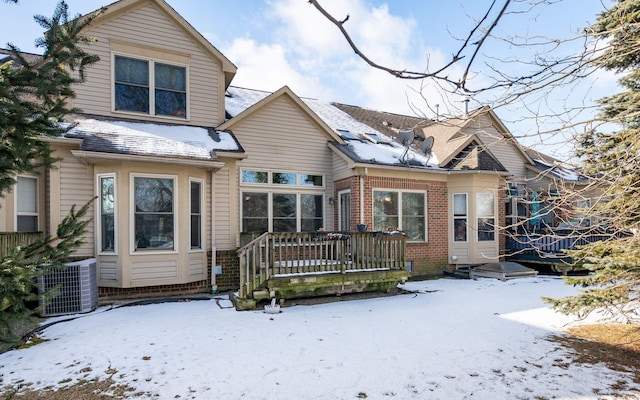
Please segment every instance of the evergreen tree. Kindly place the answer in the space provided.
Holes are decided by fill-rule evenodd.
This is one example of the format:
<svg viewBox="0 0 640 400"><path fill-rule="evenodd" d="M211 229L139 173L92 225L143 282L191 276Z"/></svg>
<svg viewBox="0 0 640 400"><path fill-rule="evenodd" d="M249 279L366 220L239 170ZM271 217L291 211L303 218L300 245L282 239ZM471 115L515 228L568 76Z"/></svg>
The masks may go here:
<svg viewBox="0 0 640 400"><path fill-rule="evenodd" d="M547 299L555 308L565 312L584 316L595 310L607 310L611 312L621 312L629 321L640 320L640 314L636 310L640 285L640 63L640 0L618 0L616 5L600 15L588 33L609 42L608 50L596 61L600 67L626 74L618 81L625 91L600 100L601 111L600 120L617 128L611 132L592 131L584 135L580 144L579 156L583 159L585 173L597 178L605 191L607 201L599 203L593 209L595 215L617 231L619 239L590 244L571 254L574 259L583 260L592 274L587 277L568 278L567 283L583 287L579 295L558 299Z"/></svg>
<svg viewBox="0 0 640 400"><path fill-rule="evenodd" d="M27 317L41 309L51 297L57 294L56 288L44 293L38 293L38 278L59 269L66 269L64 262L83 241L83 236L89 220L85 218L90 203L86 203L77 213L74 206L59 226L55 236L48 236L28 246L20 246L13 250L11 254L0 259L0 344L12 344L18 339L13 336L11 330L11 321ZM40 303L38 307L33 306Z"/></svg>
<svg viewBox="0 0 640 400"><path fill-rule="evenodd" d="M63 0L57 6L51 19L38 15L33 18L46 30L46 34L35 42L44 52L35 62L29 62L14 45L8 44L17 63L7 62L0 66L0 196L4 196L15 185L15 176L22 173L41 173L43 169L53 167L54 160L44 136L57 136L64 132L64 117L76 111L68 107L68 100L73 97L72 84L82 82L85 68L99 58L87 53L78 45L93 42L90 38L81 35L81 30L95 18L96 14L70 19L67 4ZM35 311L30 303L39 298L37 292L37 278L59 268L64 268L64 262L80 244L88 221L82 220L90 204L86 204L77 212L73 209L59 225L55 236L48 236L31 245L17 248L9 255L0 259L0 343L13 341L10 322L16 319L26 318ZM44 294L44 299L50 298L56 291ZM4 0L11 3L17 0Z"/></svg>
<svg viewBox="0 0 640 400"><path fill-rule="evenodd" d="M44 36L36 41L37 47L42 48L44 52L37 62L28 62L14 45L7 44L19 66L10 61L0 66L0 196L4 196L13 186L16 175L22 173L37 173L43 167L50 167L55 160L51 158L48 143L42 140L42 135L57 136L64 132L64 125L60 124L65 116L75 111L67 106L67 100L73 97L72 84L83 80L85 67L98 60L97 56L86 53L78 44L89 43L93 40L80 34L82 28L91 22L93 17L69 19L67 4L63 1L56 7L53 17L49 19L40 15L33 17L46 32Z"/></svg>

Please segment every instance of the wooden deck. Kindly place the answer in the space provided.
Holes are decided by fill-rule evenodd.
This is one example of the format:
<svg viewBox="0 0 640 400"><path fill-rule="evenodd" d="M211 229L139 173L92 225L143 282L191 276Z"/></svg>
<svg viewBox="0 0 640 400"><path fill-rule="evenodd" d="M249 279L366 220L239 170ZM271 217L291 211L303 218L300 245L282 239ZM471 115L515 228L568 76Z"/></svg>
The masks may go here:
<svg viewBox="0 0 640 400"><path fill-rule="evenodd" d="M589 243L619 238L620 234L593 231L585 232L573 230L558 231L547 234L530 234L507 236L505 243L505 257L507 260L526 263L546 265L556 272L566 272L574 269L579 268L579 260L573 260L566 251L575 250L584 245Z"/></svg>
<svg viewBox="0 0 640 400"><path fill-rule="evenodd" d="M44 237L43 232L0 232L0 258L9 255L16 247L21 246L26 246L31 244Z"/></svg>
<svg viewBox="0 0 640 400"><path fill-rule="evenodd" d="M409 275L405 268L405 249L406 237L400 233L368 232L320 232L316 233L266 233L258 237L240 249L240 289L234 302L239 309L254 309L259 300L272 298L285 299L391 289L407 279Z"/></svg>

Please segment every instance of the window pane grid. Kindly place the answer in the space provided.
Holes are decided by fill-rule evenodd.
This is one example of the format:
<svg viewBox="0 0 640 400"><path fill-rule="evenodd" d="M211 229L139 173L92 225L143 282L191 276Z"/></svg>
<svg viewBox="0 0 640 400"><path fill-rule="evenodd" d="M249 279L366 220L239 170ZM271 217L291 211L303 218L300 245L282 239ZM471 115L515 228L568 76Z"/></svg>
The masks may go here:
<svg viewBox="0 0 640 400"><path fill-rule="evenodd" d="M153 115L162 115L186 118L187 112L187 80L185 67L158 63L151 60L142 60L119 56L114 56L115 82L115 109L119 111L127 111L151 114L151 103L153 98ZM149 82L153 82L153 86Z"/></svg>
<svg viewBox="0 0 640 400"><path fill-rule="evenodd" d="M100 211L101 209L100 231L101 239L100 237L101 251L104 252L115 252L115 177L103 177L99 179L100 185Z"/></svg>
<svg viewBox="0 0 640 400"><path fill-rule="evenodd" d="M173 194L174 180L167 178L152 178L134 177L135 229L135 249L151 249L174 250L174 201Z"/></svg>
<svg viewBox="0 0 640 400"><path fill-rule="evenodd" d="M202 248L202 226L201 203L202 186L200 182L192 181L190 185L190 214L190 235L191 249L198 249Z"/></svg>
<svg viewBox="0 0 640 400"><path fill-rule="evenodd" d="M399 229L405 232L409 240L416 241L426 241L426 193L408 192L374 191L374 230L392 230Z"/></svg>

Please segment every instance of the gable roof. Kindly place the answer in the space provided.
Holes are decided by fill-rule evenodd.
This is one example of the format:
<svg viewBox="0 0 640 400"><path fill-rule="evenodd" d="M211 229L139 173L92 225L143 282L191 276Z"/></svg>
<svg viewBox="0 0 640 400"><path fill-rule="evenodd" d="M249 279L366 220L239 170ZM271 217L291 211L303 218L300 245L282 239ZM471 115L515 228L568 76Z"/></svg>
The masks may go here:
<svg viewBox="0 0 640 400"><path fill-rule="evenodd" d="M106 10L95 18L87 29L98 26L134 9L141 7L147 4L152 4L158 7L162 11L172 20L189 36L215 59L221 63L222 69L225 76L225 89L229 86L238 68L214 46L186 20L169 5L163 0L120 0L105 6ZM80 18L84 18L93 13L90 13Z"/></svg>
<svg viewBox="0 0 640 400"><path fill-rule="evenodd" d="M332 140L343 144L342 138L304 102L287 86L284 86L277 91L269 94L266 92L244 91L245 97L241 97L240 102L233 102L233 90L227 92L224 103L228 103L227 110L231 109L234 114L233 118L226 121L217 128L222 130L231 129L233 126L257 112L281 97L285 97L290 100L305 114ZM248 103L254 101L252 105ZM249 98L246 97L249 92ZM241 109L245 106L249 106L243 109Z"/></svg>
<svg viewBox="0 0 640 400"><path fill-rule="evenodd" d="M248 117L267 104L266 101L272 101L279 96L287 94L297 99L296 103L320 121L330 132L331 141L329 141L330 148L343 158L350 160L353 165L360 163L371 165L380 165L400 167L437 168L437 159L412 150L405 153L405 147L396 142L391 138L367 125L360 122L336 107L331 103L313 99L299 98L289 89L285 87L276 92L272 93L250 89L235 87L231 86L227 91L225 100L227 113L230 119L217 128L222 129L229 129L238 121Z"/></svg>
<svg viewBox="0 0 640 400"><path fill-rule="evenodd" d="M10 61L14 61L14 68L22 65L19 59L13 55L12 51L9 49L0 48L0 65ZM42 59L41 55L30 53L26 53L21 51L20 54L30 65L36 63Z"/></svg>
<svg viewBox="0 0 640 400"><path fill-rule="evenodd" d="M334 106L347 113L357 120L383 132L394 139L394 141L399 142L399 130L407 127L413 130L416 137L421 138L433 135L434 141L432 152L438 161L438 167L457 170L463 169L468 170L485 170L506 172L506 169L486 147L476 135L456 135L462 125L456 122L437 122L427 118L415 117L367 109L356 106L333 103Z"/></svg>
<svg viewBox="0 0 640 400"><path fill-rule="evenodd" d="M532 149L528 148L525 150L533 160L533 165L528 166L529 169L539 174L548 175L570 182L577 182L586 183L591 179L588 176L581 174L577 168L569 164L563 162L555 158Z"/></svg>

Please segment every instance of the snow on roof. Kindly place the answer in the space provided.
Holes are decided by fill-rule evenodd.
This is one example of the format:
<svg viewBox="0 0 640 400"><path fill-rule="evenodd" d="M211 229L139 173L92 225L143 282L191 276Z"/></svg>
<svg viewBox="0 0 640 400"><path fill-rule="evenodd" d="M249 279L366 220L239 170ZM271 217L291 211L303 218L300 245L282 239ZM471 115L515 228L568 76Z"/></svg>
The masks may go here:
<svg viewBox="0 0 640 400"><path fill-rule="evenodd" d="M438 168L438 161L434 154L430 158L410 148L406 158L409 162L401 158L405 148L388 136L367 125L360 122L330 103L314 99L302 98L300 99L323 121L345 139L346 145L337 147L354 160L354 161L389 165L405 166L409 164L413 167L423 167ZM227 88L226 105L226 111L233 117L270 95L272 93L236 87ZM367 139L365 135L382 138L386 143L375 143ZM349 140L356 136L359 140ZM340 132L348 130L348 134Z"/></svg>
<svg viewBox="0 0 640 400"><path fill-rule="evenodd" d="M546 167L545 171L555 175L567 181L579 181L584 177L571 168L560 165L553 165L541 159L537 158L533 161Z"/></svg>
<svg viewBox="0 0 640 400"><path fill-rule="evenodd" d="M130 154L159 155L194 158L213 159L211 152L220 151L241 151L240 146L232 134L228 132L193 126L161 124L144 122L89 118L78 118L73 128L66 132L65 137L76 137L85 139L82 145L83 150Z"/></svg>

